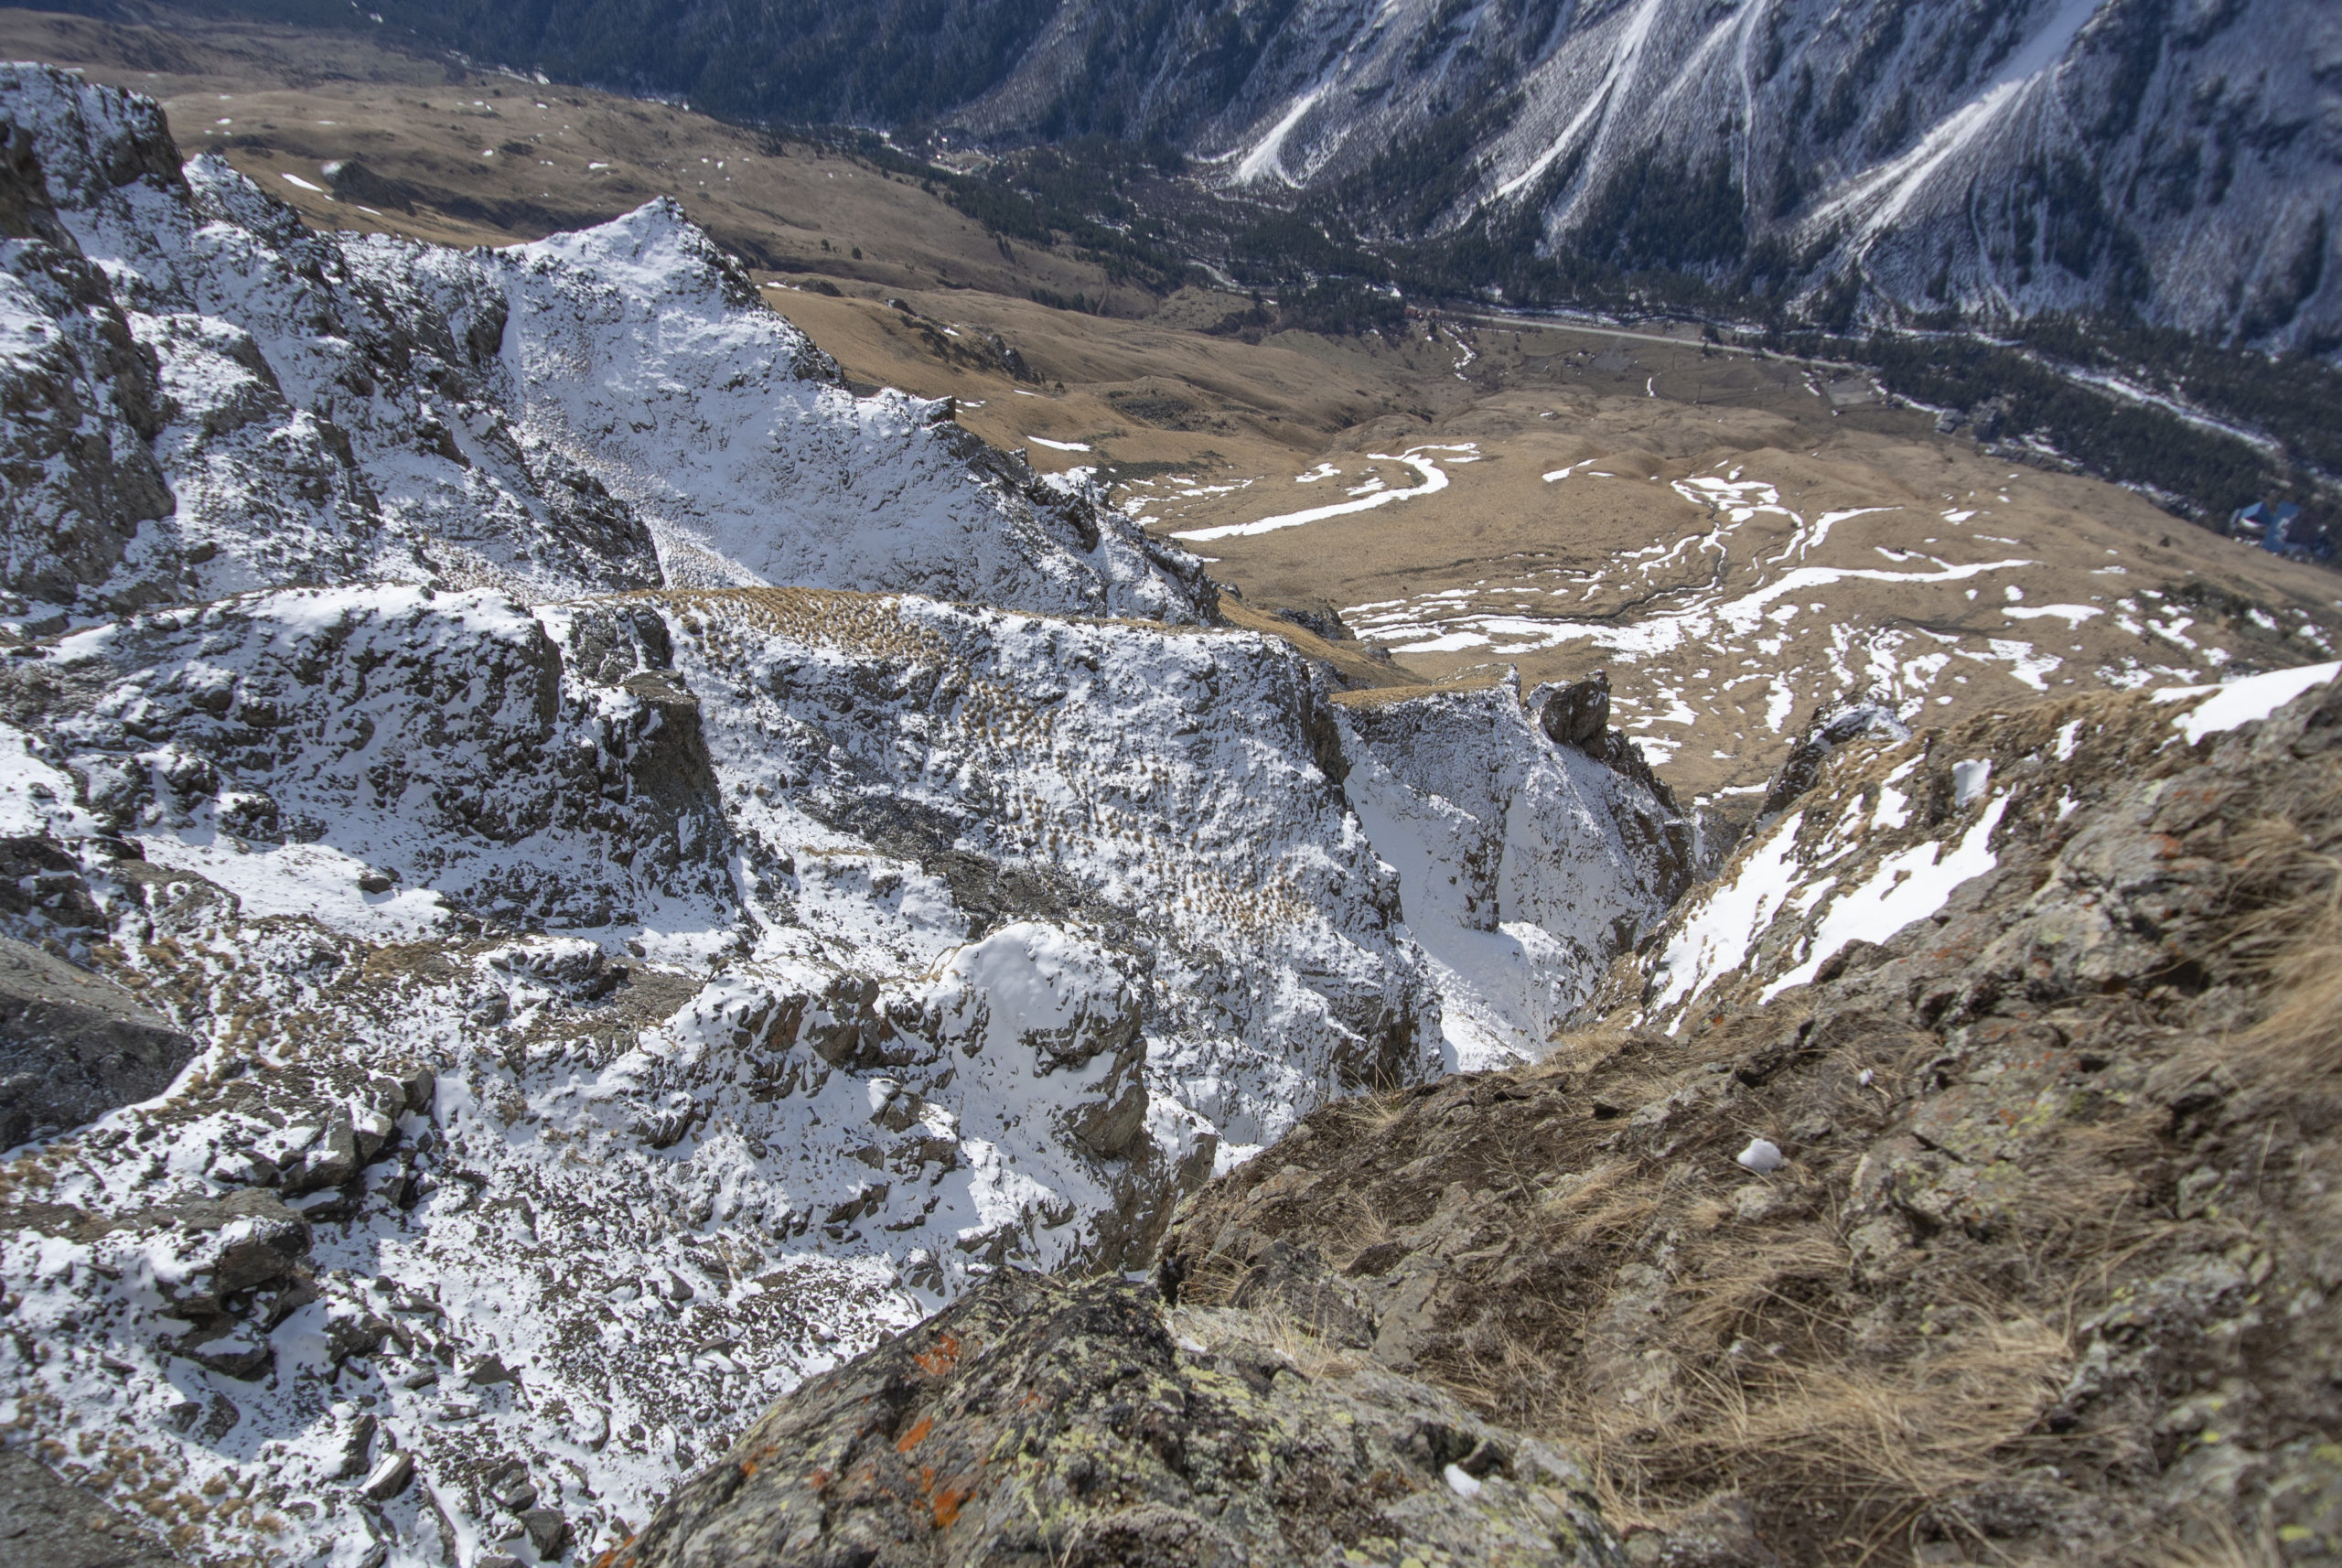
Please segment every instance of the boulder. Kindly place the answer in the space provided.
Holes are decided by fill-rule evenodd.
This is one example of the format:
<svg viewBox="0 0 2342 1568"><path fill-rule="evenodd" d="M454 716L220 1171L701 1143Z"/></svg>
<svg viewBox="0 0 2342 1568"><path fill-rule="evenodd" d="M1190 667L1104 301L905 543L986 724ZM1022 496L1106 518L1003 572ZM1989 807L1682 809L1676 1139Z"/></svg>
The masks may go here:
<svg viewBox="0 0 2342 1568"><path fill-rule="evenodd" d="M0 1146L13 1146L84 1124L115 1107L150 1098L167 1089L194 1053L193 1042L122 988L27 942L0 937Z"/></svg>
<svg viewBox="0 0 2342 1568"><path fill-rule="evenodd" d="M990 1563L1279 1565L1357 1561L1564 1566L1614 1562L1617 1544L1584 1498L1585 1473L1560 1454L1479 1422L1446 1395L1286 1335L1273 1345L1262 1323L1241 1313L1169 1314L1152 1293L1112 1278L1081 1283L1008 1271L991 1276L939 1316L801 1388L757 1423L722 1461L676 1491L636 1540L609 1559L615 1568L853 1563L866 1568Z"/></svg>
<svg viewBox="0 0 2342 1568"><path fill-rule="evenodd" d="M1597 754L1608 725L1611 694L1606 671L1597 671L1588 679L1549 691L1539 712L1539 723L1548 736L1557 743Z"/></svg>

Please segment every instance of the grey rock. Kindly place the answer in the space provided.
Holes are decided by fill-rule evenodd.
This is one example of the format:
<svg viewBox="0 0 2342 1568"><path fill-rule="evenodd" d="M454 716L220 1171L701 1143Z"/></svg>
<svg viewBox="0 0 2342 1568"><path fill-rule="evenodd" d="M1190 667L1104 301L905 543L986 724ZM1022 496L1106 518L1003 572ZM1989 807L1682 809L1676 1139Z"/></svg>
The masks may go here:
<svg viewBox="0 0 2342 1568"><path fill-rule="evenodd" d="M1874 703L1855 703L1817 721L1803 736L1776 775L1760 807L1759 816L1769 816L1785 810L1814 785L1823 763L1835 749L1858 740L1894 742L1908 739L1912 730L1890 710Z"/></svg>
<svg viewBox="0 0 2342 1568"><path fill-rule="evenodd" d="M1780 1560L1757 1533L1756 1510L1745 1498L1724 1496L1712 1498L1676 1520L1667 1530L1640 1532L1628 1540L1626 1556L1632 1568L1780 1568Z"/></svg>
<svg viewBox="0 0 2342 1568"><path fill-rule="evenodd" d="M335 1472L336 1479L353 1480L366 1475L371 1467L372 1445L379 1427L378 1418L371 1412L361 1412L351 1423L343 1443L339 1463Z"/></svg>
<svg viewBox="0 0 2342 1568"><path fill-rule="evenodd" d="M182 1561L150 1538L128 1517L88 1491L64 1481L22 1449L0 1449L0 1542L5 1542L12 1568L175 1568Z"/></svg>
<svg viewBox="0 0 2342 1568"><path fill-rule="evenodd" d="M1153 1294L1113 1279L1078 1283L1010 1271L992 1276L939 1316L802 1388L758 1422L722 1461L683 1487L659 1509L629 1552L638 1568L854 1563L865 1568L1026 1562L1279 1567L1342 1560L1347 1548L1377 1562L1418 1560L1557 1568L1614 1563L1617 1544L1585 1500L1585 1477L1574 1463L1538 1444L1489 1426L1428 1386L1327 1356L1304 1364L1262 1337L1257 1321L1240 1312L1182 1317L1183 1350Z"/></svg>
<svg viewBox="0 0 2342 1568"><path fill-rule="evenodd" d="M265 1373L274 1366L274 1346L250 1324L230 1321L197 1331L178 1343L178 1352L209 1369L242 1380L254 1380Z"/></svg>
<svg viewBox="0 0 2342 1568"><path fill-rule="evenodd" d="M285 1285L297 1280L313 1238L309 1223L270 1191L254 1187L220 1199L201 1199L139 1212L117 1222L117 1228L174 1227L188 1234L197 1253L187 1273L202 1284L177 1299L177 1311L215 1314L226 1297L243 1292Z"/></svg>
<svg viewBox="0 0 2342 1568"><path fill-rule="evenodd" d="M123 988L21 940L0 936L0 1144L12 1146L83 1124L110 1110L156 1095L165 1090L194 1054L193 1042Z"/></svg>
<svg viewBox="0 0 2342 1568"><path fill-rule="evenodd" d="M336 1109L328 1120L324 1133L307 1151L298 1175L286 1182L289 1189L298 1194L340 1186L357 1173L361 1160L350 1117L346 1110Z"/></svg>
<svg viewBox="0 0 2342 1568"><path fill-rule="evenodd" d="M403 1492L414 1479L415 1467L412 1454L398 1452L387 1456L374 1467L360 1488L365 1496L378 1502L387 1501Z"/></svg>
<svg viewBox="0 0 2342 1568"><path fill-rule="evenodd" d="M97 907L78 863L52 838L29 835L0 838L0 913L37 918L70 929L97 929L106 925L104 915Z"/></svg>
<svg viewBox="0 0 2342 1568"><path fill-rule="evenodd" d="M403 1091L406 1110L420 1114L429 1111L435 1096L438 1069L431 1064L424 1063L406 1069L399 1075L397 1079Z"/></svg>
<svg viewBox="0 0 2342 1568"><path fill-rule="evenodd" d="M515 1372L494 1354L483 1354L467 1363L464 1370L465 1380L474 1386L483 1387L514 1380Z"/></svg>
<svg viewBox="0 0 2342 1568"><path fill-rule="evenodd" d="M558 1509L547 1508L530 1508L521 1510L519 1516L531 1541L542 1558L549 1560L557 1557L567 1542L570 1533L568 1522Z"/></svg>
<svg viewBox="0 0 2342 1568"><path fill-rule="evenodd" d="M1589 678L1549 692L1538 714L1542 729L1556 743L1587 750L1595 747L1607 729L1612 693L1606 671L1597 671Z"/></svg>

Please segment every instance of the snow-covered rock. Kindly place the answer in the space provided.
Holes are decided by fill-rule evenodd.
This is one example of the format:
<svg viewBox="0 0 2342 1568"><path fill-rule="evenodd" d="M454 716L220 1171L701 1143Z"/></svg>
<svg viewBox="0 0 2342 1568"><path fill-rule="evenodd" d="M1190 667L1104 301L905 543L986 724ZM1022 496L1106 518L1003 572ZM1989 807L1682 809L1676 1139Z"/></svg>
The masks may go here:
<svg viewBox="0 0 2342 1568"><path fill-rule="evenodd" d="M1336 715L1310 667L1278 639L802 589L668 590L529 607L498 592L380 587L281 590L129 618L0 664L15 768L0 771L0 812L71 853L106 925L75 949L194 1037L199 1054L173 1090L0 1167L18 1210L0 1259L38 1353L0 1366L21 1434L119 1448L107 1476L252 1505L187 1517L216 1545L246 1543L272 1508L289 1543L379 1540L400 1563L511 1541L511 1455L543 1507L597 1542L716 1448L740 1415L1004 1264L1143 1262L1176 1197L1345 1090L1439 1072L1443 993L1528 1043L1660 905L1666 862L1606 813L1637 804L1657 835L1670 819L1642 784L1540 734L1510 690ZM1445 852L1473 863L1476 890L1422 901L1438 941L1494 927L1528 951L1509 992L1426 961L1402 918L1404 890ZM186 1217L256 1192L241 1217L295 1249L262 1284L210 1288ZM413 1471L366 1492L394 1442Z"/></svg>
<svg viewBox="0 0 2342 1568"><path fill-rule="evenodd" d="M25 213L0 242L0 375L18 479L1 515L3 589L26 601L95 610L295 584L376 581L501 587L533 598L654 585L787 583L923 592L1053 612L1198 618L1210 595L1191 558L1151 544L1126 521L1053 489L951 424L949 406L887 392L856 399L804 335L763 306L737 267L664 200L592 231L502 252L457 252L383 237L316 235L219 158L200 156L182 167L153 102L38 66L0 66L0 100L11 127L7 205Z"/></svg>
<svg viewBox="0 0 2342 1568"><path fill-rule="evenodd" d="M1378 704L1369 698L1342 705L1344 752L1354 760L1343 786L1380 854L1398 870L1407 923L1438 975L1448 1065L1476 1069L1536 1055L1588 998L1609 964L1660 917L1689 880L1693 858L1693 828L1648 771L1626 770L1539 732L1538 719L1552 689L1540 688L1525 709L1514 678L1488 690Z"/></svg>

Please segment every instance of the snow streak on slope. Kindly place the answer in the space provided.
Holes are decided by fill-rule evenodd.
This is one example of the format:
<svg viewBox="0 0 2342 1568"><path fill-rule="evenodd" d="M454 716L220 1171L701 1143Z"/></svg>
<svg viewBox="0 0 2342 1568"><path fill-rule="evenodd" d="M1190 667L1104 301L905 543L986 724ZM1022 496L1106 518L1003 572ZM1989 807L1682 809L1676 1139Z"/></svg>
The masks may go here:
<svg viewBox="0 0 2342 1568"><path fill-rule="evenodd" d="M1609 47L1602 79L1589 91L1582 90L1583 103L1558 135L1520 171L1497 184L1496 194L1499 199L1514 197L1543 177L1556 161L1575 148L1591 125L1598 140L1620 93L1633 84L1645 42L1668 0L1640 0L1622 25L1617 41Z"/></svg>
<svg viewBox="0 0 2342 1568"><path fill-rule="evenodd" d="M1303 94L1284 114L1237 164L1236 177L1240 183L1252 184L1273 176L1289 184L1295 183L1282 166L1282 153L1285 140L1323 95L1322 88Z"/></svg>
<svg viewBox="0 0 2342 1568"><path fill-rule="evenodd" d="M1982 132L2032 90L2045 83L2045 74L2063 56L2082 27L2106 0L2065 0L2045 28L2022 47L1983 92L1932 127L1912 151L1861 176L1846 189L1819 205L1805 221L1816 232L1853 213L1859 217L1861 241L1875 241L1888 233L1931 181Z"/></svg>
<svg viewBox="0 0 2342 1568"><path fill-rule="evenodd" d="M1827 757L1812 787L1781 820L1762 822L1721 875L1678 904L1626 978L1609 976L1596 1006L1631 1004L1671 1035L1701 1014L1765 1003L1849 963L1875 961L1874 949L1925 940L1944 910L1998 868L2009 823L2066 821L2077 800L2137 787L2143 768L2177 746L2212 743L2330 683L2342 666L2331 663L2242 678L2224 685L2084 697L1881 745L1857 739ZM2156 939L2154 933L2075 930L2047 936L2054 961L2089 966L2098 944ZM2154 817L2155 787L2126 810ZM2032 960L2022 952L2007 955L2011 976L2023 975ZM2138 876L2138 867L2114 867L2102 874ZM2090 867L2087 853L2068 863Z"/></svg>
<svg viewBox="0 0 2342 1568"><path fill-rule="evenodd" d="M1475 454L1477 444L1415 446L1400 455L1369 454L1370 460L1402 463L1415 470L1423 482L1403 490L1377 490L1359 499L1244 522L1177 532L1172 536L1185 542L1204 542L1230 537L1252 536L1376 509L1396 502L1434 494L1446 489L1451 480L1436 458L1425 455L1436 452ZM1473 461L1469 456L1449 461Z"/></svg>

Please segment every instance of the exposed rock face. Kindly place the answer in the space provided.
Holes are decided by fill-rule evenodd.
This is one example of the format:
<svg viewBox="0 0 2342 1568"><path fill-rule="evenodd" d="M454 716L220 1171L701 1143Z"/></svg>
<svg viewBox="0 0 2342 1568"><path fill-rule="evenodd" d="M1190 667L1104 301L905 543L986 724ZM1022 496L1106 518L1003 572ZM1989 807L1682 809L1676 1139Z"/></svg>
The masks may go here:
<svg viewBox="0 0 2342 1568"><path fill-rule="evenodd" d="M1182 1208L1162 1268L1185 1302L1267 1305L1394 1369L1445 1383L1608 1455L1614 1479L1679 1520L1628 1543L1636 1563L1833 1562L1864 1520L1896 1518L1925 1549L2087 1563L2125 1562L2135 1541L2265 1540L2288 1561L2327 1563L2342 1546L2333 1388L2342 1374L2332 1260L2342 1067L2332 960L2342 692L2330 669L2256 678L2208 701L2093 696L1942 731L1838 746L1785 820L1755 835L1718 882L1688 897L1601 998L1609 1018L1542 1064L1328 1107Z"/></svg>
<svg viewBox="0 0 2342 1568"><path fill-rule="evenodd" d="M1382 857L1398 871L1407 926L1440 971L1450 1064L1477 1067L1538 1049L1585 1002L1610 962L1633 946L1690 881L1696 845L1694 827L1625 736L1593 725L1607 704L1594 687L1532 691L1525 706L1515 681L1488 690L1392 702L1367 693L1339 698L1345 793Z"/></svg>
<svg viewBox="0 0 2342 1568"><path fill-rule="evenodd" d="M195 1053L195 1043L119 986L20 940L0 936L0 1146L14 1146L81 1124L117 1106L148 1098L163 1091Z"/></svg>
<svg viewBox="0 0 2342 1568"><path fill-rule="evenodd" d="M1858 703L1817 721L1799 742L1769 784L1759 809L1760 817L1771 817L1783 811L1814 785L1823 763L1835 748L1855 741L1897 741L1909 738L1910 729L1888 708L1870 703Z"/></svg>
<svg viewBox="0 0 2342 1568"><path fill-rule="evenodd" d="M1166 1314L1147 1291L1112 1281L1073 1284L1011 1272L984 1282L948 1311L843 1368L809 1382L751 1428L716 1466L677 1491L638 1539L607 1560L617 1568L854 1563L874 1568L1015 1563L1210 1568L1402 1561L1561 1568L1614 1563L1615 1543L1585 1500L1583 1469L1559 1451L1485 1424L1440 1391L1359 1363L1320 1358L1299 1363L1241 1314Z"/></svg>
<svg viewBox="0 0 2342 1568"><path fill-rule="evenodd" d="M1596 750L1607 729L1610 711L1610 687L1606 671L1596 671L1592 678L1546 692L1537 712L1541 726L1556 744Z"/></svg>

